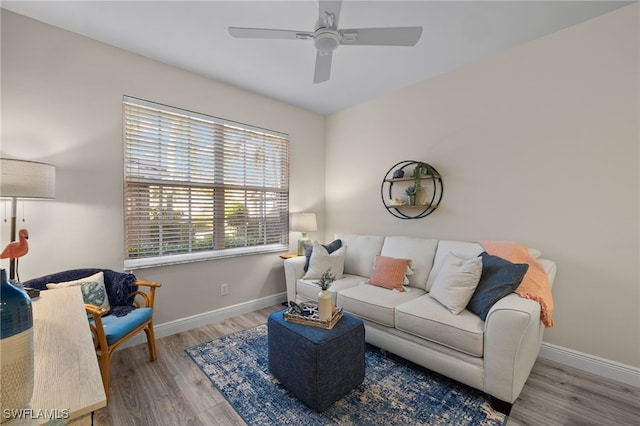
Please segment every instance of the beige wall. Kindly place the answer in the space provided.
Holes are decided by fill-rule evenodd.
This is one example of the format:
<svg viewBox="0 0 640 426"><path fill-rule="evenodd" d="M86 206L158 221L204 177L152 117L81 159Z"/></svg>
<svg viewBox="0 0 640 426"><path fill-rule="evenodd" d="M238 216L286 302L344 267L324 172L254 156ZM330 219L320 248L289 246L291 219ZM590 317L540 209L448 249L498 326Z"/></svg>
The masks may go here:
<svg viewBox="0 0 640 426"><path fill-rule="evenodd" d="M122 95L128 95L288 133L291 141L290 182L290 207L292 211L317 211L320 227L324 224L323 205L324 165L322 161L306 162L307 158L324 159L324 117L142 57L12 13L2 9L1 81L2 99L2 156L48 162L57 166L57 196L54 202L24 202L26 223L21 222L23 204L19 204L19 226L30 230L30 253L20 261L19 273L23 280L56 271L79 267L105 267L119 270L123 269L123 192ZM136 271L137 277L162 281L163 287L158 296L155 320L157 324L276 294L285 291L282 261L276 254L251 256ZM8 223L1 222L2 246L10 240ZM230 295L220 297L220 283L229 283ZM292 248L299 234L292 234Z"/></svg>
<svg viewBox="0 0 640 426"><path fill-rule="evenodd" d="M385 233L465 240L493 239L518 241L542 250L545 256L558 262L558 273L554 289L556 326L545 333L546 342L634 366L640 366L639 185L639 12L636 4L384 97L329 116L327 120L326 196L327 240L336 232ZM422 220L400 220L387 213L380 201L380 183L387 170L398 160L423 160L433 165L444 177L444 196L440 209Z"/></svg>
<svg viewBox="0 0 640 426"><path fill-rule="evenodd" d="M317 212L321 231L311 236L328 239L336 232L418 235L446 239L513 239L535 247L559 264L555 289L556 327L546 332L545 342L639 367L639 291L640 187L638 49L638 5L634 5L385 97L324 117L159 63L2 10L1 47L2 156L52 162L58 170L56 201L24 203L26 223L18 223L31 231L31 251L19 265L23 280L56 270L88 266L123 267L121 97L125 94L290 133L291 137L291 211L310 210ZM251 256L138 271L139 277L163 281L156 318L158 324L285 291L281 260L274 255ZM445 193L441 208L427 218L414 221L396 219L381 207L379 186L383 175L395 162L407 159L428 161L444 175ZM229 282L231 294L221 298L217 284ZM0 222L2 246L8 241L8 224Z"/></svg>

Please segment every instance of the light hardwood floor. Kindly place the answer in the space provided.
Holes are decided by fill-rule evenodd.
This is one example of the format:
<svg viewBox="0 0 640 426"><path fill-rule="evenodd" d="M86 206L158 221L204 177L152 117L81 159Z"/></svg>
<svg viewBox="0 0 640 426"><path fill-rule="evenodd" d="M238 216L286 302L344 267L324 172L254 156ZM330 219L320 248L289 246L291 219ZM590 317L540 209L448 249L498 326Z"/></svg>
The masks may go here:
<svg viewBox="0 0 640 426"><path fill-rule="evenodd" d="M270 313L283 307L278 305L157 340L158 361L149 363L146 344L120 350L114 357L111 372L111 393L107 407L95 412L94 425L245 425L242 420L183 350L183 349L244 329L265 323ZM522 393L514 405L508 422L508 426L597 425L640 425L640 389L609 380L546 360L539 360L534 367Z"/></svg>

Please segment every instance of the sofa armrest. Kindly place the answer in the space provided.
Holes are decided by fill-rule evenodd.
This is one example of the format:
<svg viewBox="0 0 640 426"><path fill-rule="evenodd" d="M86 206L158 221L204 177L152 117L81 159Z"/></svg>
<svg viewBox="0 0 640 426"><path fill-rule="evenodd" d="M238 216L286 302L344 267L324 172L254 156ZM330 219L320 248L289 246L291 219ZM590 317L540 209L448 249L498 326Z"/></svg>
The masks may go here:
<svg viewBox="0 0 640 426"><path fill-rule="evenodd" d="M523 298L515 294L510 294L499 301L492 307L487 316L485 324L484 360L485 376L484 391L506 402L513 403L519 395L537 358L541 345L544 327L540 319L540 307L537 302Z"/></svg>
<svg viewBox="0 0 640 426"><path fill-rule="evenodd" d="M287 259L284 262L285 277L286 281L287 297L287 301L296 301L296 297L297 293L296 288L296 284L297 280L303 277L305 273L304 269L304 265L306 260L306 256L300 256Z"/></svg>
<svg viewBox="0 0 640 426"><path fill-rule="evenodd" d="M542 259L537 259L542 265L549 278L550 284L552 288L554 283L557 271L557 267L555 262L551 260L547 259L544 259L540 258Z"/></svg>

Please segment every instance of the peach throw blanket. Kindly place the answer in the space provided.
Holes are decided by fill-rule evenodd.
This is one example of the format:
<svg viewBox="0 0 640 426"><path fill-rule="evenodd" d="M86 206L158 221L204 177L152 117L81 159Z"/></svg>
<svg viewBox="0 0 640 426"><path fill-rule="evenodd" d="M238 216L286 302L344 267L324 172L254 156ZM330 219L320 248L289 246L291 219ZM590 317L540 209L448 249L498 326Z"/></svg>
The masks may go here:
<svg viewBox="0 0 640 426"><path fill-rule="evenodd" d="M553 321L552 317L553 307L553 301L549 279L541 263L536 260L529 252L527 247L518 243L506 241L480 241L480 243L488 253L505 259L514 263L528 263L529 267L521 283L515 292L522 297L536 301L540 304L541 312L541 320L545 327L553 327Z"/></svg>

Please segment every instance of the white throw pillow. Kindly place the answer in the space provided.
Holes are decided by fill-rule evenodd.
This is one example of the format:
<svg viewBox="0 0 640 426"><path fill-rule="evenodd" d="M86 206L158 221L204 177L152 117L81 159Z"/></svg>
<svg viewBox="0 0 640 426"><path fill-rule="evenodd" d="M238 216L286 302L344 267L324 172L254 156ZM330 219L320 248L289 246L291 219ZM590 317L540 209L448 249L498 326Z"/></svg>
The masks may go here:
<svg viewBox="0 0 640 426"><path fill-rule="evenodd" d="M482 246L478 243L447 240L439 240L438 246L426 286L426 291L429 292L441 269L444 261L449 252L455 252L459 257L463 257L469 259L479 256L484 250Z"/></svg>
<svg viewBox="0 0 640 426"><path fill-rule="evenodd" d="M91 304L106 309L108 312L110 309L110 305L104 282L104 276L102 271L88 277L76 280L58 283L47 283L47 289L56 289L76 286L80 286L84 302L87 304Z"/></svg>
<svg viewBox="0 0 640 426"><path fill-rule="evenodd" d="M331 267L331 274L335 274L337 280L343 277L344 265L347 247L344 244L340 249L336 250L330 254L328 252L321 244L316 241L314 243L312 252L309 263L309 267L302 279L320 279L323 273L325 273Z"/></svg>
<svg viewBox="0 0 640 426"><path fill-rule="evenodd" d="M467 259L462 258L450 252L443 259L442 267L430 290L429 295L442 304L453 314L458 314L464 310L472 297L481 277L482 271L482 258L478 257Z"/></svg>

